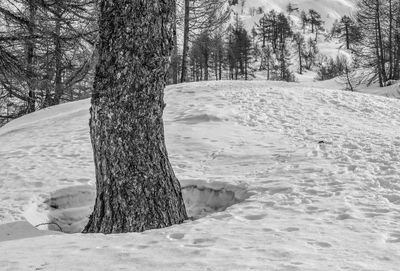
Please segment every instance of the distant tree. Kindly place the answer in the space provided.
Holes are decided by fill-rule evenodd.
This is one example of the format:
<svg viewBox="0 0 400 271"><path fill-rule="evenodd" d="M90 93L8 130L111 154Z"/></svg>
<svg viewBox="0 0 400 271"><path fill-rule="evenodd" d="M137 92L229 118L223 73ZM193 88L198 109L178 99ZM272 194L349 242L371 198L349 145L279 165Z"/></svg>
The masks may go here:
<svg viewBox="0 0 400 271"><path fill-rule="evenodd" d="M212 37L211 42L211 49L212 47L211 53L213 58L214 70L215 79L218 80L222 80L222 73L225 65L224 60L224 49L225 51L224 44L224 38L222 33L217 33Z"/></svg>
<svg viewBox="0 0 400 271"><path fill-rule="evenodd" d="M307 25L309 24L310 20L310 19L307 14L303 9L301 12L300 19L301 17L301 24L303 31L303 33L305 33Z"/></svg>
<svg viewBox="0 0 400 271"><path fill-rule="evenodd" d="M291 65L291 58L289 50L284 46L283 45L278 56L279 65L277 67L278 73L275 79L276 80L291 82L295 80L293 73L291 72L289 68Z"/></svg>
<svg viewBox="0 0 400 271"><path fill-rule="evenodd" d="M258 61L259 51L259 46L257 41L256 40L257 35L258 35L257 31L255 27L253 27L251 31L251 38L252 42L253 54L255 58L255 61Z"/></svg>
<svg viewBox="0 0 400 271"><path fill-rule="evenodd" d="M304 67L309 70L315 65L316 56L318 55L318 48L316 43L315 40L310 37L307 41L306 44L306 49L303 54L304 63Z"/></svg>
<svg viewBox="0 0 400 271"><path fill-rule="evenodd" d="M272 47L268 44L267 46L261 49L261 61L260 70L266 70L267 74L267 80L270 80L271 78L271 70L273 66L274 61L274 57Z"/></svg>
<svg viewBox="0 0 400 271"><path fill-rule="evenodd" d="M277 17L277 21L276 26L277 30L276 31L277 33L278 43L282 44L286 42L288 38L292 37L293 33L288 19L283 13L279 13Z"/></svg>
<svg viewBox="0 0 400 271"><path fill-rule="evenodd" d="M184 0L183 37L183 43L181 71L181 82L186 82L188 73L187 65L190 47L190 41L193 40L204 31L214 32L230 19L230 14L229 4L233 4L224 0Z"/></svg>
<svg viewBox="0 0 400 271"><path fill-rule="evenodd" d="M320 13L312 9L310 9L309 12L309 22L311 25L311 33L313 33L319 29L323 24Z"/></svg>
<svg viewBox="0 0 400 271"><path fill-rule="evenodd" d="M236 80L242 77L247 80L249 76L249 65L251 58L251 40L248 34L239 18L236 18L235 26L231 26L229 29L230 33L227 51L228 51L228 60L230 68L230 78Z"/></svg>
<svg viewBox="0 0 400 271"><path fill-rule="evenodd" d="M200 80L209 80L209 73L210 59L212 55L212 45L211 34L207 31L203 31L195 41L194 40L190 56L195 60L191 63L195 63L198 65L191 67L194 69L200 68Z"/></svg>
<svg viewBox="0 0 400 271"><path fill-rule="evenodd" d="M293 39L295 43L295 52L296 52L298 56L299 66L299 73L302 74L303 74L303 57L306 49L305 46L305 39L303 35L300 33L298 32L294 34Z"/></svg>
<svg viewBox="0 0 400 271"><path fill-rule="evenodd" d="M291 3L290 1L286 7L286 10L289 15L290 15L294 12L298 12L299 10L299 9L296 5Z"/></svg>
<svg viewBox="0 0 400 271"><path fill-rule="evenodd" d="M90 0L68 0L64 1L44 0L17 0L14 5L8 5L9 1L0 2L0 24L2 28L0 35L0 51L4 60L0 65L0 92L7 93L8 105L12 104L12 117L17 117L44 107L76 99L82 96L87 96L90 91L91 72L94 61L93 50L96 28L93 9L94 1ZM0 107L0 111L5 109Z"/></svg>
<svg viewBox="0 0 400 271"><path fill-rule="evenodd" d="M345 85L345 90L350 91L356 91L356 89L360 83L356 78L355 73L355 65L352 64L346 59L344 63L344 71L340 77L339 75L339 82L340 82Z"/></svg>
<svg viewBox="0 0 400 271"><path fill-rule="evenodd" d="M349 50L351 45L351 44L355 44L360 41L362 35L359 27L354 20L349 17L350 16L344 15L340 20L340 21L335 22L335 23L332 29L332 35L339 38L341 40L345 43L347 49Z"/></svg>
<svg viewBox="0 0 400 271"><path fill-rule="evenodd" d="M349 65L346 57L342 56L338 56L334 59L335 58L329 58L325 56L324 56L320 59L320 63L318 65L318 74L317 79L323 81L323 80L327 80L341 76L347 72L349 71Z"/></svg>
<svg viewBox="0 0 400 271"><path fill-rule="evenodd" d="M269 39L270 35L270 30L271 26L270 22L270 17L266 14L264 14L256 25L256 31L258 35L259 35L262 42L262 47L263 49L266 45L267 39Z"/></svg>
<svg viewBox="0 0 400 271"><path fill-rule="evenodd" d="M386 34L385 19L386 14L383 12L385 8L383 0L359 0L358 5L357 20L360 27L363 38L361 42L355 51L356 57L363 60L358 62L364 67L370 69L372 74L367 78L368 84L377 80L380 86L385 86L387 81L390 80L390 74L388 77L386 58L387 54L385 40L387 38Z"/></svg>

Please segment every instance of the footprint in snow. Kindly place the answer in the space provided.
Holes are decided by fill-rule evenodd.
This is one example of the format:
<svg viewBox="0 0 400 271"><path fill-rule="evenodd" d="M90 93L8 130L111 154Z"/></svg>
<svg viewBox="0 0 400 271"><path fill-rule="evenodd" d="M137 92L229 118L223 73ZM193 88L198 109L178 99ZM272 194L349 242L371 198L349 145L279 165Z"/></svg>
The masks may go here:
<svg viewBox="0 0 400 271"><path fill-rule="evenodd" d="M388 243L400 243L400 232L396 232L391 234L390 233L390 237L385 241Z"/></svg>
<svg viewBox="0 0 400 271"><path fill-rule="evenodd" d="M351 215L347 214L341 214L336 217L337 220L341 220L354 219Z"/></svg>
<svg viewBox="0 0 400 271"><path fill-rule="evenodd" d="M169 234L167 237L168 239L173 240L179 240L184 238L185 234L181 233L171 233L173 234Z"/></svg>
<svg viewBox="0 0 400 271"><path fill-rule="evenodd" d="M295 232L301 230L299 228L295 227L289 227L283 230L286 230L284 231L291 232Z"/></svg>
<svg viewBox="0 0 400 271"><path fill-rule="evenodd" d="M193 240L192 244L187 244L184 246L188 247L203 248L213 246L216 241L215 239L207 238L197 238Z"/></svg>
<svg viewBox="0 0 400 271"><path fill-rule="evenodd" d="M330 243L326 242L308 242L308 244L315 246L317 246L323 248L330 248L333 246Z"/></svg>
<svg viewBox="0 0 400 271"><path fill-rule="evenodd" d="M256 215L248 215L244 216L245 219L253 221L256 220L260 220L264 219L267 215L263 214L260 214Z"/></svg>

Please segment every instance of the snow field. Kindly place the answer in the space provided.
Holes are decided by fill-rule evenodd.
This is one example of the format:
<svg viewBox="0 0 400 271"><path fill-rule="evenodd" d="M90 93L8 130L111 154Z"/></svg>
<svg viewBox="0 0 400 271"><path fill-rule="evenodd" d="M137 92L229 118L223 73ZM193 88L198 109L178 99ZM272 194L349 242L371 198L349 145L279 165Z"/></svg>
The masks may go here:
<svg viewBox="0 0 400 271"><path fill-rule="evenodd" d="M165 125L167 145L172 165L183 187L194 190L189 199L201 202L212 195L208 205L221 207L219 212L166 229L119 235L89 235L73 234L36 237L32 242L22 239L0 243L5 252L0 254L0 264L7 270L153 270L358 270L378 271L398 270L400 262L400 186L398 182L400 171L400 101L383 97L318 88L316 84L311 87L304 84L258 81L245 82L224 81L187 84L168 87L166 93ZM84 199L78 202L69 196L72 187L93 185L94 176L91 149L88 134L88 100L53 108L24 117L0 129L0 141L8 143L0 145L0 164L8 166L0 168L0 183L2 191L1 222L6 223L32 217L45 220L34 212L48 199L52 192L62 189L59 202L78 208L88 204ZM244 200L226 208L221 206L221 202L235 202L232 194Z"/></svg>

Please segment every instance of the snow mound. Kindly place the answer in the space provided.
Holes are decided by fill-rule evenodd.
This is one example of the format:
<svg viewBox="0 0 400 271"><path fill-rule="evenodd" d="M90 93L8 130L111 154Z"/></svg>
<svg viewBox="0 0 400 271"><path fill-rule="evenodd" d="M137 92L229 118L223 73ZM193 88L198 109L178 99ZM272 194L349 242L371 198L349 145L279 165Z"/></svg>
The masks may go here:
<svg viewBox="0 0 400 271"><path fill-rule="evenodd" d="M188 214L192 219L197 219L208 215L216 212L220 212L224 211L229 207L233 205L241 202L248 198L251 194L244 189L236 186L224 187L219 188L207 187L200 185L190 185L182 188L183 197Z"/></svg>
<svg viewBox="0 0 400 271"><path fill-rule="evenodd" d="M216 116L208 114L200 114L198 115L185 116L178 118L176 118L175 121L179 121L188 123L189 124L195 124L203 122L218 122L222 121L222 119Z"/></svg>
<svg viewBox="0 0 400 271"><path fill-rule="evenodd" d="M51 193L48 198L36 203L36 208L31 208L31 212L25 216L30 223L40 225L39 228L54 231L61 231L65 233L77 233L82 232L93 209L96 195L95 187L90 185L83 185L64 188ZM182 193L189 217L193 220L201 218L216 212L221 212L233 205L241 202L248 198L251 194L241 187L219 183L215 184L211 184L207 187L204 183L198 181L202 184L197 185L193 184L182 187ZM37 224L39 220L47 216L46 220L42 220L41 223Z"/></svg>
<svg viewBox="0 0 400 271"><path fill-rule="evenodd" d="M57 233L46 231L41 231L37 229L26 221L17 221L19 222L14 222L0 225L0 242L15 240L29 238L37 237L41 236L50 235L58 234Z"/></svg>
<svg viewBox="0 0 400 271"><path fill-rule="evenodd" d="M81 232L87 223L88 218L92 211L92 207L95 200L95 191L93 187L88 185L84 186L78 186L66 188L58 190L51 194L49 199L44 202L49 206L48 219L48 229L57 231L61 230L66 233L74 233Z"/></svg>

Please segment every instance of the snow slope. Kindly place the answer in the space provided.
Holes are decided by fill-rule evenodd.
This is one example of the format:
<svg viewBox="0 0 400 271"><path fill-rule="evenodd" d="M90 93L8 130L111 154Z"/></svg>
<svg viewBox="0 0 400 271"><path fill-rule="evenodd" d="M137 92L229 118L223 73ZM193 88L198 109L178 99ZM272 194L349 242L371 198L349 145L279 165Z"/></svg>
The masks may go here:
<svg viewBox="0 0 400 271"><path fill-rule="evenodd" d="M340 19L344 15L350 15L354 12L355 8L355 0L247 0L244 7L243 12L247 13L249 8L254 8L263 7L264 10L268 11L273 9L279 11L286 12L286 6L290 3L302 10L308 11L309 9L313 9L320 13L322 18L325 22L327 27L330 28L336 20ZM237 10L241 12L241 8Z"/></svg>
<svg viewBox="0 0 400 271"><path fill-rule="evenodd" d="M325 31L318 36L318 54L317 59L323 56L334 59L338 56L343 56L347 58L351 61L352 57L350 53L345 49L343 43L336 38L331 38L327 39L327 35L330 31L335 21L340 19L343 15L351 15L356 9L355 0L268 0L252 0L250 1L245 1L243 8L240 3L233 8L235 14L239 14L241 21L243 21L245 27L250 34L252 30L256 26L264 14L253 13L250 11L262 7L264 13L267 13L271 10L287 13L286 8L288 3L292 3L294 7L298 7L300 11L292 13L289 17L292 23L292 28L295 33L299 32L303 34L306 41L309 39L315 39L315 34L311 32L310 25L304 34L301 25L300 15L302 10L308 12L309 9L313 9L320 13L324 24ZM293 51L296 45L292 44L288 47L291 57L291 64L289 69L295 73L296 80L303 83L311 81L303 75L298 74L299 67L297 53ZM253 63L254 68L258 69L260 63ZM266 77L259 73L256 73L256 77ZM317 76L316 72L312 79L313 81ZM232 23L235 17L233 15Z"/></svg>
<svg viewBox="0 0 400 271"><path fill-rule="evenodd" d="M167 145L172 164L184 187L200 185L203 189L222 189L246 191L250 196L222 211L166 229L119 235L98 235L64 234L41 236L24 224L11 233L10 226L0 226L0 238L5 231L9 237L0 242L0 265L3 270L306 270L343 270L396 271L400 262L400 101L383 97L346 92L296 84L260 81L242 82L227 81L183 84L167 88L166 95L167 106L165 116ZM94 180L93 159L88 135L89 101L85 100L40 111L12 122L0 129L0 200L0 223L6 223L26 218L32 223L45 222L49 213L45 206L51 192L73 199L73 192L91 188ZM32 240L19 236L23 227L32 234ZM89 209L87 202L76 201L74 208ZM188 194L189 199L196 199L196 194Z"/></svg>

